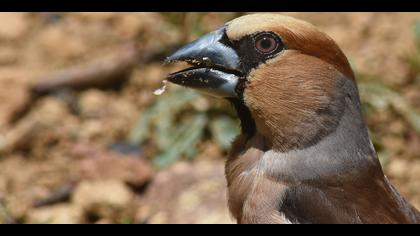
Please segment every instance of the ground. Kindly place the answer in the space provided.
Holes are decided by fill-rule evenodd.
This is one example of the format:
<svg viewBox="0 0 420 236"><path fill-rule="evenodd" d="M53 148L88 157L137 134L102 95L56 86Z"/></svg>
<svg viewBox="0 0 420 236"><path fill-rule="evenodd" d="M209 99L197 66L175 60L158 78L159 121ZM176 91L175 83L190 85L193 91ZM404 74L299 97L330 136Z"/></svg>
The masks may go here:
<svg viewBox="0 0 420 236"><path fill-rule="evenodd" d="M227 104L201 95L192 94L171 84L162 97L153 94L167 74L177 66L162 66L161 58L179 45L188 42L244 13L0 13L0 222L17 223L233 223L226 206L226 184L224 176L224 164L229 141L234 132L225 132L235 121ZM313 23L332 37L347 55L356 73L363 102L366 121L386 174L395 185L416 207L420 209L420 13L284 13ZM191 125L201 133L184 132ZM220 118L227 111L228 117Z"/></svg>

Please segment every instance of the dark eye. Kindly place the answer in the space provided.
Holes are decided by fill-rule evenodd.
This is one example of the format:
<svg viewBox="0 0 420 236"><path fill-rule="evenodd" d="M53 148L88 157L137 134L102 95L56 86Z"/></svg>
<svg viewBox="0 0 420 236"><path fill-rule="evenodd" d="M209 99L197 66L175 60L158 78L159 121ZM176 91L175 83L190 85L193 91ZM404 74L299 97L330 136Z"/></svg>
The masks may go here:
<svg viewBox="0 0 420 236"><path fill-rule="evenodd" d="M273 35L274 34L267 33L263 33L258 35L255 37L255 47L260 53L264 54L268 54L273 52L278 48L279 44L278 38Z"/></svg>

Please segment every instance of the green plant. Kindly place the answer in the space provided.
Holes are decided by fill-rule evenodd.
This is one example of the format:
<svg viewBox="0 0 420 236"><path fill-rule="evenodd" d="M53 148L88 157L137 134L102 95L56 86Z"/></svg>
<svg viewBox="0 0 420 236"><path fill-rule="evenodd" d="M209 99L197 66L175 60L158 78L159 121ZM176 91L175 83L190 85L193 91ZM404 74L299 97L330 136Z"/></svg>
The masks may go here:
<svg viewBox="0 0 420 236"><path fill-rule="evenodd" d="M140 144L153 139L157 146L157 154L153 159L153 163L156 168L163 168L171 164L183 156L189 159L194 159L197 154L197 144L207 139L211 139L219 146L221 150L227 150L230 145L230 143L239 132L239 126L235 118L231 116L223 115L224 111L212 107L206 111L201 111L192 105L195 101L203 96L192 90L181 88L177 88L173 90L169 90L156 99L155 103L142 112L138 121L130 134L128 139L130 143L136 144Z"/></svg>

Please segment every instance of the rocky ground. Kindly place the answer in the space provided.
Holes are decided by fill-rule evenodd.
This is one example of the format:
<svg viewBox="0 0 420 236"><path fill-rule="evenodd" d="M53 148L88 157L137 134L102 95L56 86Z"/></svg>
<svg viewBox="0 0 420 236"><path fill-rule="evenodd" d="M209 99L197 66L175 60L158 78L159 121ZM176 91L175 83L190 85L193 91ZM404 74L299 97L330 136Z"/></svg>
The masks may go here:
<svg viewBox="0 0 420 236"><path fill-rule="evenodd" d="M226 185L223 171L226 148L212 125L208 127L197 118L192 123L204 130L202 134L189 133L183 138L196 140L194 153L181 152L183 143L170 144L174 137L160 129L180 126L184 118L204 113L211 118L203 119L212 124L219 111L228 105L202 96L191 98L175 112L161 113L159 102L167 95L155 96L152 92L161 86L161 80L177 66L161 66L162 57L175 47L217 27L242 13L164 13L0 13L0 222L5 223L233 223L226 206ZM349 58L360 82L366 120L386 173L407 198L420 209L420 85L420 13L285 13L312 22L337 41ZM158 169L155 160L178 160ZM175 86L169 86L167 94L185 93ZM150 123L144 123L149 114L156 114ZM156 129L149 130L152 124L158 124Z"/></svg>

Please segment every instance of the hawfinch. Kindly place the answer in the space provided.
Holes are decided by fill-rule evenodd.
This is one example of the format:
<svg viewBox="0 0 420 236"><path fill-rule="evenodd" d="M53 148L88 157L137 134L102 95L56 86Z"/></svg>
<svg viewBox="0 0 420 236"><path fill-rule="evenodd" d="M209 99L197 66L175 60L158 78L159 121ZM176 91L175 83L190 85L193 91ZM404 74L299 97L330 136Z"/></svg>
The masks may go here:
<svg viewBox="0 0 420 236"><path fill-rule="evenodd" d="M391 184L384 174L369 136L362 116L358 91L353 72L345 55L331 38L307 22L276 14L253 14L234 19L218 29L181 48L166 59L166 63L181 61L189 63L192 67L168 75L168 80L173 83L227 99L233 104L240 119L242 132L233 143L226 165L229 210L239 223L420 223L420 214Z"/></svg>

